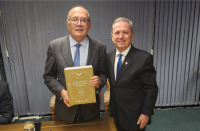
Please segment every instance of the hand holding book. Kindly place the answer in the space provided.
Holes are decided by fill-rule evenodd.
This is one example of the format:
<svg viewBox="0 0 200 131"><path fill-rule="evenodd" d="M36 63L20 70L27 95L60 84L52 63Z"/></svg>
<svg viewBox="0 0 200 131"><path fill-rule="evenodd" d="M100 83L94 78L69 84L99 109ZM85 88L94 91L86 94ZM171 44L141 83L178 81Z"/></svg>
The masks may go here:
<svg viewBox="0 0 200 131"><path fill-rule="evenodd" d="M64 103L69 107L73 106L74 105L69 105L70 100L67 94L67 91L63 89L61 92L61 95Z"/></svg>
<svg viewBox="0 0 200 131"><path fill-rule="evenodd" d="M96 88L99 88L100 82L100 80L98 76L93 76L90 81L90 86L92 86Z"/></svg>

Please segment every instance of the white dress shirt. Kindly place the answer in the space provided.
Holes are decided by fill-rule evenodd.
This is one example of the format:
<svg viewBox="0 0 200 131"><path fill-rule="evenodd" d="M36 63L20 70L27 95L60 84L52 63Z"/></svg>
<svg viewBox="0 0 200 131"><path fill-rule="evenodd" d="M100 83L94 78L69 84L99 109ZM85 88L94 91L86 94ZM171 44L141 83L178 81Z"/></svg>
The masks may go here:
<svg viewBox="0 0 200 131"><path fill-rule="evenodd" d="M89 40L87 36L84 40L79 43L79 44L81 44L80 48L79 46L80 56L80 66L85 66L87 63L88 54L89 44ZM79 42L76 42L71 36L71 34L69 37L71 52L73 61L74 63L74 56L76 48L76 44Z"/></svg>
<svg viewBox="0 0 200 131"><path fill-rule="evenodd" d="M118 54L122 54L122 64L123 66L123 62L131 47L131 44L127 49L120 53L118 50L119 49L116 49L116 53L115 58L114 69L115 79L116 81L116 79L117 65L119 57Z"/></svg>

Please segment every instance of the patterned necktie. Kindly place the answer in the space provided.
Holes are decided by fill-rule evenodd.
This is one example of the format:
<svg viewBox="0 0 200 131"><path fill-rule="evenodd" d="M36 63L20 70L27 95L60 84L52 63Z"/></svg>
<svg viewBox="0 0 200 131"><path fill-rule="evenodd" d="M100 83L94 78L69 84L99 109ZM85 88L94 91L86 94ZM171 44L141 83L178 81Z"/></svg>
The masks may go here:
<svg viewBox="0 0 200 131"><path fill-rule="evenodd" d="M118 54L119 59L118 60L117 66L117 70L116 79L117 77L119 72L122 64L122 58L121 60L122 54Z"/></svg>
<svg viewBox="0 0 200 131"><path fill-rule="evenodd" d="M74 46L76 46L76 50L74 56L74 66L80 66L80 54L79 47L82 45L78 43Z"/></svg>

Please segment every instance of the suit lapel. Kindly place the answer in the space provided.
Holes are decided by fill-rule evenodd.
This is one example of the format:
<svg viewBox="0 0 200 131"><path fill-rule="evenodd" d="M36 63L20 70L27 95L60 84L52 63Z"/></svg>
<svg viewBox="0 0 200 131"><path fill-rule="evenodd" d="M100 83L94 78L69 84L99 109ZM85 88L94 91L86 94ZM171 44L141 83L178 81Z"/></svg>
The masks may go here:
<svg viewBox="0 0 200 131"><path fill-rule="evenodd" d="M87 65L92 65L94 59L96 54L96 45L94 41L88 36L87 36L89 39L89 47L88 52Z"/></svg>
<svg viewBox="0 0 200 131"><path fill-rule="evenodd" d="M72 58L70 44L69 40L69 36L66 36L68 37L64 37L66 38L61 41L62 43L60 47L64 58L68 66L69 67L73 67L74 65Z"/></svg>
<svg viewBox="0 0 200 131"><path fill-rule="evenodd" d="M131 44L131 48L128 53L123 62L118 75L116 81L117 82L123 75L130 66L132 64L133 60L132 57L133 59L134 53L134 48Z"/></svg>

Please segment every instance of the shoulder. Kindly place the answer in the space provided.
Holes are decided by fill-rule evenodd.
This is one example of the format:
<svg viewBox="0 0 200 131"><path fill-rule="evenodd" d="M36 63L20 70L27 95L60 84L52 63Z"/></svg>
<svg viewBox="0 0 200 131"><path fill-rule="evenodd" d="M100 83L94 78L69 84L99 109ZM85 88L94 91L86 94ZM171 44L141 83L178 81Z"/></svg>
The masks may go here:
<svg viewBox="0 0 200 131"><path fill-rule="evenodd" d="M135 48L133 51L134 51L133 55L134 54L133 56L135 57L133 57L135 61L137 61L138 64L143 65L150 65L148 64L153 65L153 54L152 56L149 52Z"/></svg>
<svg viewBox="0 0 200 131"><path fill-rule="evenodd" d="M133 47L133 50L135 54L136 55L141 58L147 59L145 58L149 57L152 57L152 55L148 52L137 48Z"/></svg>
<svg viewBox="0 0 200 131"><path fill-rule="evenodd" d="M64 42L68 40L66 39L69 39L69 36L65 36L65 37L58 38L51 41L50 44L51 45L60 45Z"/></svg>
<svg viewBox="0 0 200 131"><path fill-rule="evenodd" d="M105 47L105 44L102 42L96 39L92 38L88 36L89 42L95 44L100 47Z"/></svg>

